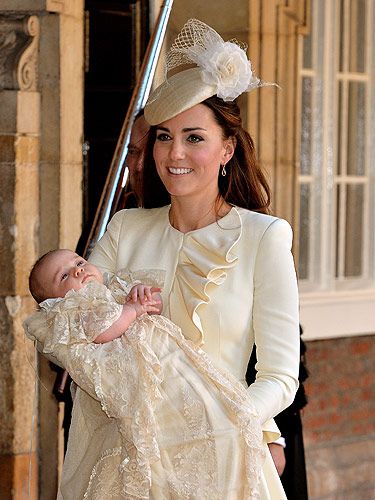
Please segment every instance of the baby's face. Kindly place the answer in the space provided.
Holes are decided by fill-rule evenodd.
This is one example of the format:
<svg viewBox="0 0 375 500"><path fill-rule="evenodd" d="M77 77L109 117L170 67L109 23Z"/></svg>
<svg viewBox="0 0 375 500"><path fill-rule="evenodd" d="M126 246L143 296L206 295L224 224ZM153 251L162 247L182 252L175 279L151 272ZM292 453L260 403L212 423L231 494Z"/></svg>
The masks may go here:
<svg viewBox="0 0 375 500"><path fill-rule="evenodd" d="M70 290L79 290L92 280L103 284L103 276L97 267L91 264L75 253L69 250L60 250L53 253L47 257L40 270L39 282L43 288L45 295L50 298L63 297Z"/></svg>

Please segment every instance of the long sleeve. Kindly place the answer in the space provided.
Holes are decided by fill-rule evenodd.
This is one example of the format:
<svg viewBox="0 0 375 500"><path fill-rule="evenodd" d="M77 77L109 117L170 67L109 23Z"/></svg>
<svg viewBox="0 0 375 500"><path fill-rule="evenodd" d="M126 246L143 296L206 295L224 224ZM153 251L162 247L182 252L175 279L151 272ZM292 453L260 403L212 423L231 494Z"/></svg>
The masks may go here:
<svg viewBox="0 0 375 500"><path fill-rule="evenodd" d="M117 267L117 258L119 238L123 219L123 213L127 210L123 210L116 213L108 224L106 231L102 238L98 241L91 253L89 259L90 262L100 268L103 272L107 272L111 274L115 274Z"/></svg>
<svg viewBox="0 0 375 500"><path fill-rule="evenodd" d="M293 258L291 253L292 233L289 224L282 220L276 219L266 230L260 242L256 258L254 274L254 288L253 325L258 358L256 382L250 386L248 390L259 414L262 422L267 421L292 403L298 386L299 351L298 293Z"/></svg>
<svg viewBox="0 0 375 500"><path fill-rule="evenodd" d="M89 283L85 288L77 292L73 290L69 291L64 298L48 299L42 303L40 309L28 317L24 322L25 333L30 340L37 341L38 351L47 356L50 360L71 372L71 365L74 361L75 351L71 348L75 346L82 346L82 352L88 352L94 348L90 343L101 333L110 327L119 317L123 307L115 301L110 292L105 286L97 283Z"/></svg>
<svg viewBox="0 0 375 500"><path fill-rule="evenodd" d="M51 332L46 310L41 310L36 312L25 320L24 325L26 335L29 339L37 342L37 350L55 364L68 371L75 383L79 386L94 399L99 400L95 384L94 374L96 369L95 356L99 353L98 348L102 346L99 344L88 343L84 338L79 342L75 341L70 343L65 340L61 342L53 342L53 347L50 340L46 340Z"/></svg>
<svg viewBox="0 0 375 500"><path fill-rule="evenodd" d="M62 298L47 299L40 304L40 310L25 320L26 331L44 345L43 352L48 353L53 353L54 347L59 344L72 345L76 343L88 343L93 341L98 335L106 330L121 316L122 306L116 302L105 285L92 281L79 291L71 290ZM37 314L44 316L44 327L40 328L42 322Z"/></svg>

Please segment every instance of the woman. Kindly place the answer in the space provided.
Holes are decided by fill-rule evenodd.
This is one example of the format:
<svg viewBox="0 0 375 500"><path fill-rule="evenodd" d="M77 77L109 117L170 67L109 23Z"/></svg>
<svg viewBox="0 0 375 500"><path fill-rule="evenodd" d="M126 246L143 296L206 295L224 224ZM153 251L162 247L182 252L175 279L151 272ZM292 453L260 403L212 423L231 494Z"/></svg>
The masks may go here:
<svg viewBox="0 0 375 500"><path fill-rule="evenodd" d="M230 372L245 385L246 368L254 343L258 351L257 380L247 389L263 425L265 460L261 474L260 499L286 499L266 443L275 440L279 434L272 418L292 402L298 385L299 346L298 297L291 247L292 233L287 222L268 215L269 190L264 177L256 163L252 141L242 127L238 108L234 100L240 94L263 85L253 74L244 50L233 42L224 42L215 31L197 20L189 20L175 41L167 57L167 69L174 69L181 64L184 70L175 74L153 93L145 109L145 117L151 126L144 172L144 209L134 209L117 212L109 224L106 233L94 249L90 260L104 271L112 273L125 267L134 272L157 268L166 272L163 293L163 313L179 326L186 337L202 347L214 363ZM67 455L67 461L61 487L69 499L69 489L79 477L77 470L82 466L86 473L95 465L98 455L107 453L115 441L115 429L109 429L110 422L91 422L90 433L95 428L95 439L82 440L82 430L94 416L93 402L80 390L76 397ZM73 445L80 439L80 450ZM195 64L194 68L186 69L186 64Z"/></svg>

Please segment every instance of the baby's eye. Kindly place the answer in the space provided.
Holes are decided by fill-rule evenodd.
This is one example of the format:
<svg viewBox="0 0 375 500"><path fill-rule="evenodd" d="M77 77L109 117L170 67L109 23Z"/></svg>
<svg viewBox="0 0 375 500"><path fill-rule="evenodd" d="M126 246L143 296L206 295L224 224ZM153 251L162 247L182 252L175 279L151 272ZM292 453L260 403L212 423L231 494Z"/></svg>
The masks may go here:
<svg viewBox="0 0 375 500"><path fill-rule="evenodd" d="M202 141L203 141L203 139L202 137L198 135L193 134L189 136L187 140L192 143L198 143Z"/></svg>
<svg viewBox="0 0 375 500"><path fill-rule="evenodd" d="M163 142L170 140L170 136L168 134L164 133L159 133L158 135L157 133L156 140Z"/></svg>
<svg viewBox="0 0 375 500"><path fill-rule="evenodd" d="M85 263L85 261L83 260L79 260L81 261L78 261L76 265L79 267L84 265Z"/></svg>
<svg viewBox="0 0 375 500"><path fill-rule="evenodd" d="M67 273L63 273L61 276L61 281L63 281L67 279L68 275Z"/></svg>

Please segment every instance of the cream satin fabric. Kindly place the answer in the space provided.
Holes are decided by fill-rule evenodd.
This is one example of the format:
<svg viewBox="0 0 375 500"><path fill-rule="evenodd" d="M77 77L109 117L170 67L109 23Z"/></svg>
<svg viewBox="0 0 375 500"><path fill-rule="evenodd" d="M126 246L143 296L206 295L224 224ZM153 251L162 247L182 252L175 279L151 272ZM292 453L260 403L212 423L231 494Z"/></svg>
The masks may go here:
<svg viewBox="0 0 375 500"><path fill-rule="evenodd" d="M291 229L285 221L234 207L229 214L218 222L200 230L183 234L171 227L168 218L168 206L159 209L149 210L136 209L118 212L109 225L108 231L94 250L90 260L109 273L125 268L132 270L163 269L166 277L163 291L164 313L182 328L185 335L199 344L217 366L228 370L240 381L244 380L248 359L255 341L259 359L257 380L248 390L263 424L264 446L266 456L261 475L261 500L280 500L286 498L266 444L278 436L278 430L271 418L292 402L297 386L299 359L298 307L296 280L290 247L292 238ZM107 450L113 450L114 457L120 440L116 424L103 413L99 403L82 390L76 390L69 441L73 444L68 449L58 498L70 500L82 498L93 467ZM154 498L164 498L160 491Z"/></svg>
<svg viewBox="0 0 375 500"><path fill-rule="evenodd" d="M244 380L249 357L254 343L258 346L257 380L248 389L263 426L265 444L278 436L277 428L271 419L292 402L298 385L299 354L298 295L293 259L291 254L292 234L289 224L283 220L235 207L223 218L207 227L184 234L170 226L168 214L169 206L151 210L135 209L121 211L114 216L105 234L91 254L90 261L109 273L125 268L135 271L148 268L165 270L166 276L163 292L164 314L181 327L185 336L199 344L217 366L227 369L240 381ZM281 500L285 497L270 456L267 457L263 472L261 499Z"/></svg>
<svg viewBox="0 0 375 500"><path fill-rule="evenodd" d="M292 234L289 224L283 220L234 207L225 217L207 227L184 234L170 226L168 216L169 206L151 210L137 209L125 210L116 214L108 226L108 230L91 254L90 261L109 273L125 268L135 271L142 269L161 269L166 271L163 293L164 314L180 327L186 337L201 345L215 363L231 372L239 380L244 380L248 361L254 342L258 351L257 380L249 389L263 424L272 418L292 402L298 383L299 355L298 304L298 294L293 260L291 252Z"/></svg>

